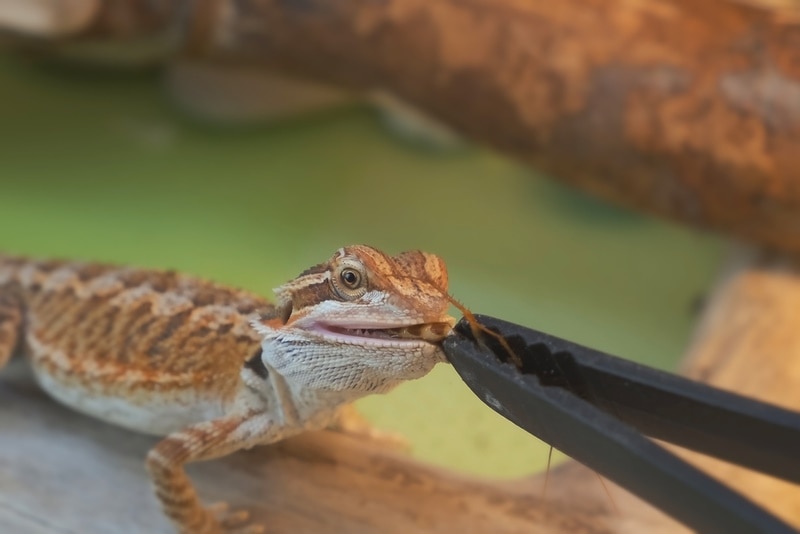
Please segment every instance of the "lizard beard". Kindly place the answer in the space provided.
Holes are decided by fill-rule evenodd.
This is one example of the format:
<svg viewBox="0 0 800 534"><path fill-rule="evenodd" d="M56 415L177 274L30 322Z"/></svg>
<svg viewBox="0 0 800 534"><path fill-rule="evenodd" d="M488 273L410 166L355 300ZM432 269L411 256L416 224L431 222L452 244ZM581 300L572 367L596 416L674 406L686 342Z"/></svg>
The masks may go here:
<svg viewBox="0 0 800 534"><path fill-rule="evenodd" d="M313 392L324 394L335 393L346 403L369 394L386 392L402 382L424 376L439 362L445 360L439 346L428 343L409 343L399 342L394 346L372 346L368 344L332 344L321 342L319 337L311 338L277 329L273 334L266 336L262 344L264 363L283 377L296 395L305 396Z"/></svg>

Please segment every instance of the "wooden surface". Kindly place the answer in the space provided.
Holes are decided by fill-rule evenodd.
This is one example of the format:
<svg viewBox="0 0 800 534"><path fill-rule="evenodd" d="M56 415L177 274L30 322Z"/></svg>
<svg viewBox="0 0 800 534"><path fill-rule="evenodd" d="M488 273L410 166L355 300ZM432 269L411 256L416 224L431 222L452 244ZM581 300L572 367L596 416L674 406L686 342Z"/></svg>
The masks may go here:
<svg viewBox="0 0 800 534"><path fill-rule="evenodd" d="M542 499L542 477L506 482L479 480L423 465L378 443L329 432L311 434L193 467L189 471L207 502L226 500L249 509L275 532L324 532L333 530L352 532L531 532L685 532L683 527L610 483L616 511L593 473L571 462L551 473L547 497ZM44 396L33 383L23 361L17 360L0 377L0 532L53 533L168 532L144 473L141 460L155 439L126 432L68 411ZM785 258L746 251L735 256L709 303L684 371L690 376L795 409L800 409L800 329L796 328L800 306L800 264ZM688 457L800 528L800 487L693 455Z"/></svg>
<svg viewBox="0 0 800 534"><path fill-rule="evenodd" d="M615 515L595 476L578 466L553 476L570 484L584 480L588 483L572 492L555 481L549 488L549 498L541 499L542 480L492 483L450 473L409 460L408 456L378 444L327 431L298 437L276 446L258 448L190 468L189 472L207 502L223 500L247 508L273 532L407 532L411 529L429 532L529 532L534 524L545 532L617 532L616 523L630 521L632 516ZM0 378L0 532L50 533L171 532L158 507L143 468L143 456L156 439L112 427L75 413L54 403L36 388L23 361L16 361ZM658 526L660 514L647 509L644 520ZM618 503L637 502L619 490L613 491Z"/></svg>
<svg viewBox="0 0 800 534"><path fill-rule="evenodd" d="M689 377L800 412L800 260L773 253L741 248L733 255L715 290L714 297L700 323L692 346L683 364L683 372ZM685 453L685 457L698 463L713 475L723 480L800 529L800 486L772 478L695 454Z"/></svg>

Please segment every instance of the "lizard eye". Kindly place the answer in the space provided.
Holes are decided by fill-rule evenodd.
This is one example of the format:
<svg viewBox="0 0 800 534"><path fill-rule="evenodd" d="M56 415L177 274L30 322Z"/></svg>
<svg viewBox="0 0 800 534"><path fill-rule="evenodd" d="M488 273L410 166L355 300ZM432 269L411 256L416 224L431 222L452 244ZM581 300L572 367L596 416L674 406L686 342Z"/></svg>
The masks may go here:
<svg viewBox="0 0 800 534"><path fill-rule="evenodd" d="M361 275L355 269L347 268L342 270L340 274L340 278L342 282L347 288L352 289L356 289L360 285L361 281Z"/></svg>
<svg viewBox="0 0 800 534"><path fill-rule="evenodd" d="M348 300L355 299L367 292L366 277L361 266L349 265L343 265L331 279L334 290L341 298Z"/></svg>

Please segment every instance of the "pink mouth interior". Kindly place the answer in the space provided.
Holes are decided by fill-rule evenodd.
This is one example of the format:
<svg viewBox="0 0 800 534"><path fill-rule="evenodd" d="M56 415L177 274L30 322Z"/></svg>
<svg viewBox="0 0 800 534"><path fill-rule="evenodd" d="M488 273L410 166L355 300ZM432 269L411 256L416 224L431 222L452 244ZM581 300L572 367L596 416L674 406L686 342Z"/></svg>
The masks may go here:
<svg viewBox="0 0 800 534"><path fill-rule="evenodd" d="M351 328L339 325L320 325L325 331L344 336L383 340L406 341L421 341L433 343L439 342L450 333L451 327L449 323L424 323L411 325L387 328L379 328L375 327L367 328Z"/></svg>

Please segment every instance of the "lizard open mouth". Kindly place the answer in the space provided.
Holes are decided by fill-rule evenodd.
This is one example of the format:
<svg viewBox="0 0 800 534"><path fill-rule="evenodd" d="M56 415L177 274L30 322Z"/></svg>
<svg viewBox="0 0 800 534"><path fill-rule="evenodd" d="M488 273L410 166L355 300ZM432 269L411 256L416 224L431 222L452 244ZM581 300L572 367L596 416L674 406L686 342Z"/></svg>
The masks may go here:
<svg viewBox="0 0 800 534"><path fill-rule="evenodd" d="M350 337L367 338L383 340L395 340L424 341L430 343L440 343L452 330L452 325L447 322L436 322L434 323L426 323L403 326L388 328L350 328L338 325L326 325L324 330L340 335Z"/></svg>

